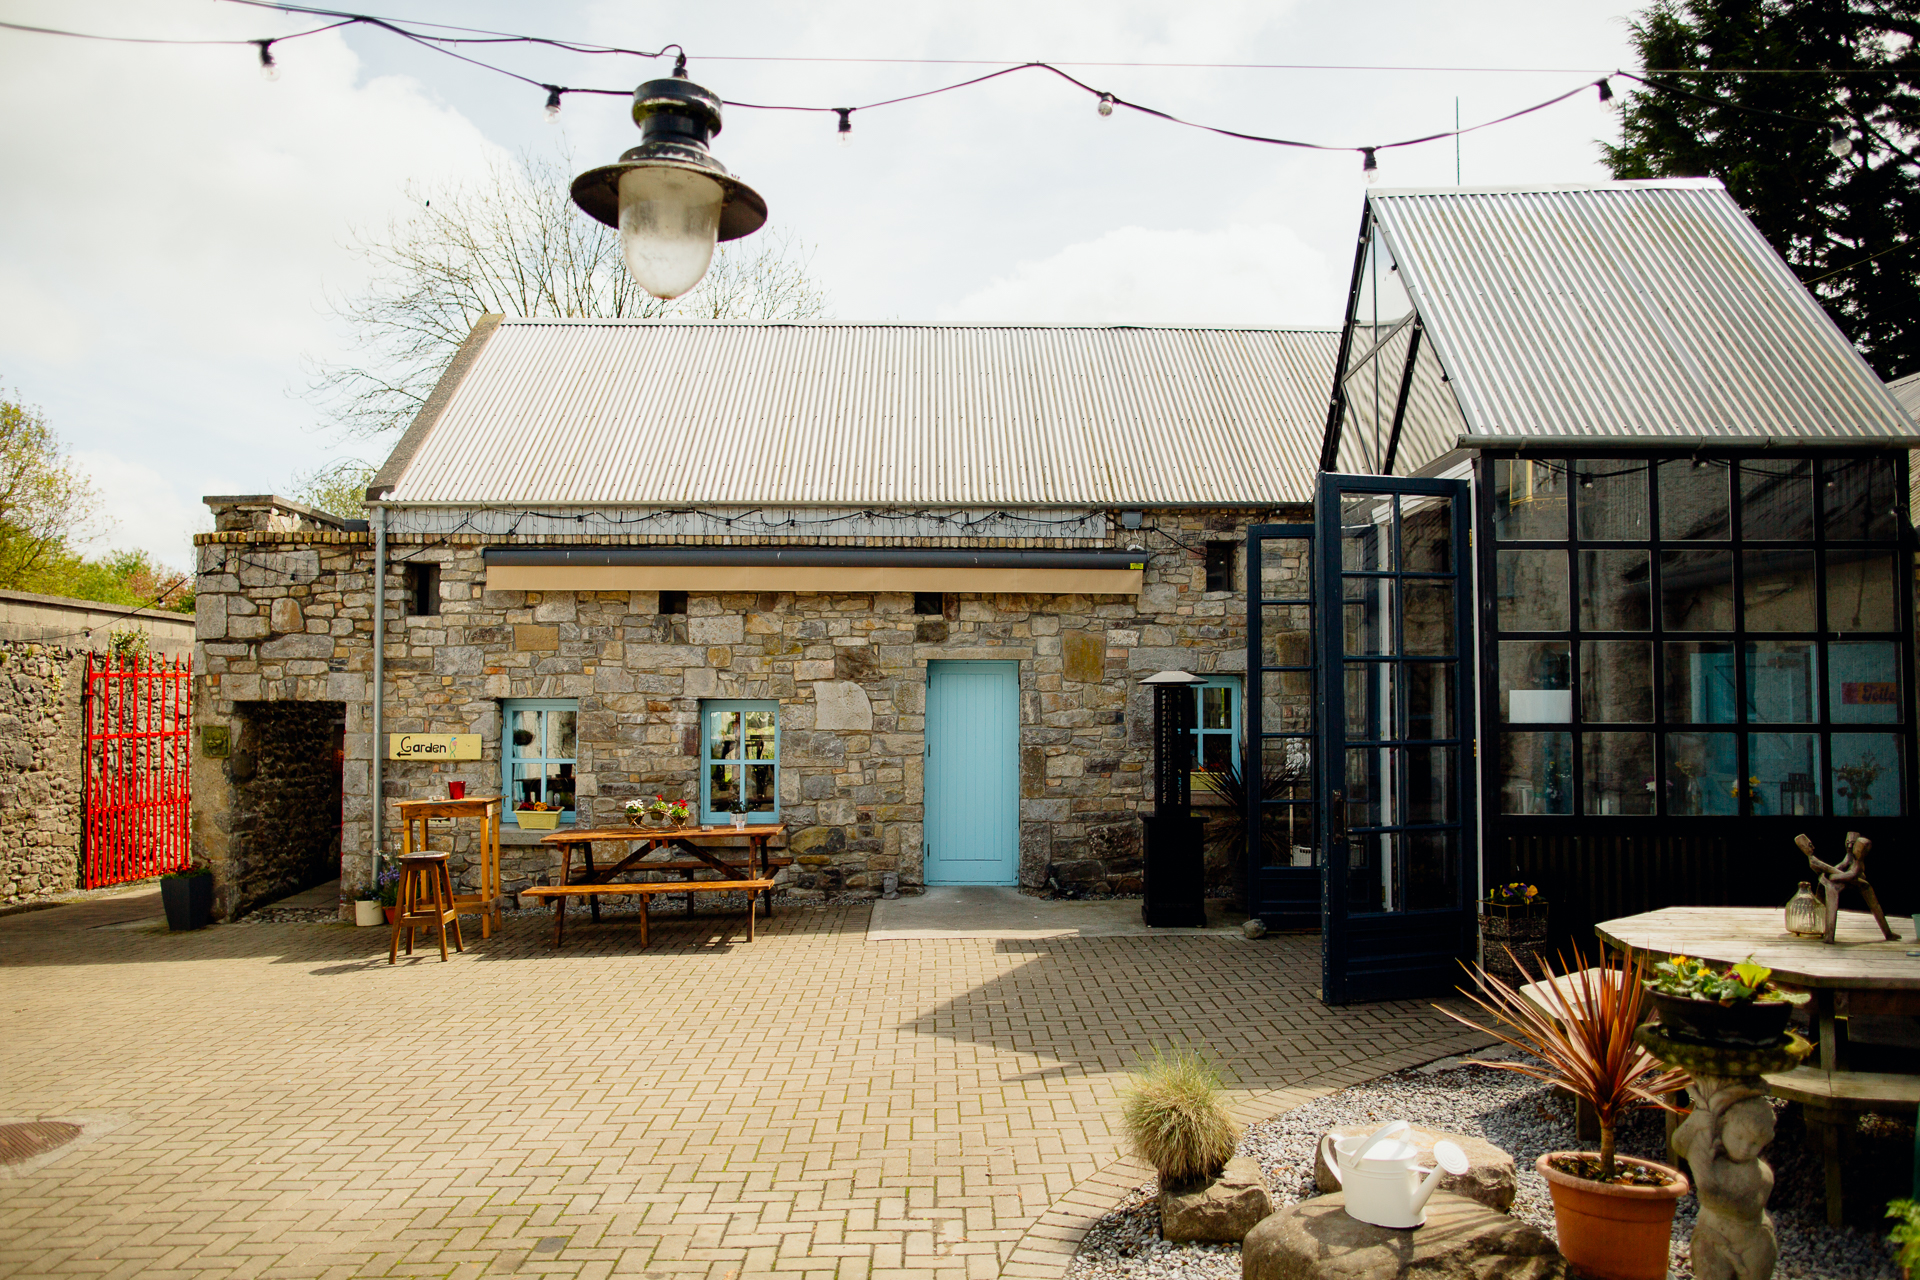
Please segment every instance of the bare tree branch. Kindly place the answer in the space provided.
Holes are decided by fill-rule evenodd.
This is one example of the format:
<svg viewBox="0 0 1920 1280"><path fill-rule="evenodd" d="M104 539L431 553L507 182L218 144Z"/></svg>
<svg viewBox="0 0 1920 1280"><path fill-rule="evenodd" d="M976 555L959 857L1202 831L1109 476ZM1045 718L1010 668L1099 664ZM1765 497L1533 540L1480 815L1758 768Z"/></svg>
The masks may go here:
<svg viewBox="0 0 1920 1280"><path fill-rule="evenodd" d="M483 181L429 191L407 188L417 207L376 234L357 232L348 246L374 264L373 281L364 292L330 304L355 332L356 357L341 363L314 362L310 391L350 437L378 437L403 429L421 407L448 361L480 316L494 312L521 317L756 320L787 321L826 318L827 298L810 273L811 248L793 238L764 234L719 249L705 281L685 297L669 302L653 299L634 283L624 265L617 233L578 212L568 195L569 175L563 163L523 156L517 164L497 164Z"/></svg>

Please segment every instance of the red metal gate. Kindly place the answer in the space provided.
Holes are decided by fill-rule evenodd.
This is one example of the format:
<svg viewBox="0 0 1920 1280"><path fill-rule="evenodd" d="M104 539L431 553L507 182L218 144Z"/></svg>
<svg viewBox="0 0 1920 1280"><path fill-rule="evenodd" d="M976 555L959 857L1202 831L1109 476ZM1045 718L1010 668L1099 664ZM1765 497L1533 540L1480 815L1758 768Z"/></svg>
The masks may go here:
<svg viewBox="0 0 1920 1280"><path fill-rule="evenodd" d="M89 653L83 699L85 788L83 827L84 884L89 888L134 881L188 867L188 796L191 677L191 659L134 659L130 665L113 665L110 658Z"/></svg>

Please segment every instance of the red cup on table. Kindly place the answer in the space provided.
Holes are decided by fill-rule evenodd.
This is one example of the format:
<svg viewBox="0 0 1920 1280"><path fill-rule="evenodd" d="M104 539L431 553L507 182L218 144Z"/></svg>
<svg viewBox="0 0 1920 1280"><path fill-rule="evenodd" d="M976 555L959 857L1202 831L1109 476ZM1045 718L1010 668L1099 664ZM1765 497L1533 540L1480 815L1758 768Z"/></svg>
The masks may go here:
<svg viewBox="0 0 1920 1280"><path fill-rule="evenodd" d="M462 781L449 781L447 785L450 799L459 800L465 798L465 788L466 784Z"/></svg>

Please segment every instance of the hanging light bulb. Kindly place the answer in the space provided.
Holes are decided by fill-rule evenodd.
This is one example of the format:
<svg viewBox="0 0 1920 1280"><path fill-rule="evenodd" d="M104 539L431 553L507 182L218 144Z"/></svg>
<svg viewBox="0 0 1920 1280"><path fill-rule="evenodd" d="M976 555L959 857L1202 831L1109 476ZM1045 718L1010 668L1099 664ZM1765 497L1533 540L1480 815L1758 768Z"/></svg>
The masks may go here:
<svg viewBox="0 0 1920 1280"><path fill-rule="evenodd" d="M272 40L255 40L259 53L259 64L261 77L270 82L276 82L279 78L278 66L271 52Z"/></svg>
<svg viewBox="0 0 1920 1280"><path fill-rule="evenodd" d="M1112 116L1116 99L1111 93L1100 93L1097 108L1098 114L1103 118Z"/></svg>
<svg viewBox="0 0 1920 1280"><path fill-rule="evenodd" d="M1361 148L1363 156L1363 174L1367 185L1376 185L1378 181L1378 166L1376 158L1375 148Z"/></svg>
<svg viewBox="0 0 1920 1280"><path fill-rule="evenodd" d="M851 129L850 116L853 109L849 108L836 108L838 119L837 135L839 144L843 147L851 146Z"/></svg>
<svg viewBox="0 0 1920 1280"><path fill-rule="evenodd" d="M758 193L734 177L709 151L708 140L722 128L721 102L714 94L686 79L684 54L679 56L671 78L649 81L636 88L632 115L642 134L641 144L624 153L619 162L587 171L572 182L572 199L588 215L619 230L626 263L635 280L653 296L668 300L685 294L701 282L718 241L740 238L758 230L767 220L766 202Z"/></svg>
<svg viewBox="0 0 1920 1280"><path fill-rule="evenodd" d="M1834 157L1843 159L1851 155L1854 149L1847 122L1837 119L1833 123L1833 128L1829 143L1829 150Z"/></svg>
<svg viewBox="0 0 1920 1280"><path fill-rule="evenodd" d="M548 92L543 113L545 123L554 124L558 122L562 111L562 90L556 86L550 85L544 85Z"/></svg>
<svg viewBox="0 0 1920 1280"><path fill-rule="evenodd" d="M1603 78L1596 82L1599 101L1603 104L1611 102L1615 97L1608 78Z"/></svg>

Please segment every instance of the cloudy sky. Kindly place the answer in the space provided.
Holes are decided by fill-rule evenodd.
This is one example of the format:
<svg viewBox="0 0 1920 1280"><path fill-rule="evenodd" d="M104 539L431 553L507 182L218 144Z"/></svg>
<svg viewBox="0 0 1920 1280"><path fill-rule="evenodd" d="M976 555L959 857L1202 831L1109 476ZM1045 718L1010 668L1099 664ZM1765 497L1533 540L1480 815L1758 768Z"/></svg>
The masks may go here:
<svg viewBox="0 0 1920 1280"><path fill-rule="evenodd" d="M133 545L185 566L192 532L209 527L201 495L288 490L295 476L341 457L383 455L383 445L343 440L305 390L313 361L339 357L351 336L328 306L365 285L368 267L349 241L404 210L403 185L457 182L522 151L584 167L611 159L637 139L620 98L569 98L557 127L543 121L543 93L375 31L353 28L277 46L278 81L263 80L252 48L94 43L0 30L0 101L13 125L0 133L0 387L43 409L109 501L96 549ZM1103 120L1084 93L1031 71L959 92L855 116L852 145L837 145L832 116L732 109L714 151L769 200L774 225L806 245L837 320L1326 325L1338 322L1364 185L1358 159L1235 142L1121 111ZM1392 0L1333 5L1321 0L969 0L965 3L838 0L642 5L591 1L367 0L378 14L645 48L685 45L693 78L730 100L839 106L915 92L994 68L883 60L1059 61L1092 85L1181 116L1241 130L1356 146L1437 131L1496 117L1628 64L1626 3ZM1604 179L1596 142L1617 136L1617 117L1590 94L1463 140L1456 163L1465 185ZM176 39L276 37L317 23L219 0L0 0L0 20L99 33ZM666 72L669 64L498 45L470 51L546 83L619 88ZM1453 143L1382 153L1382 186L1451 185L1457 174ZM1385 71L1124 65L1148 63L1379 66Z"/></svg>

